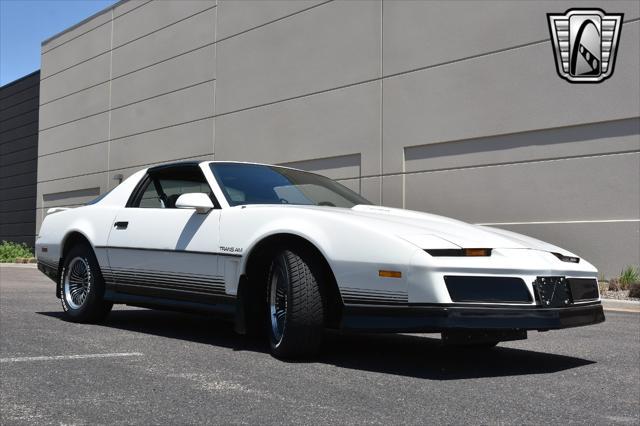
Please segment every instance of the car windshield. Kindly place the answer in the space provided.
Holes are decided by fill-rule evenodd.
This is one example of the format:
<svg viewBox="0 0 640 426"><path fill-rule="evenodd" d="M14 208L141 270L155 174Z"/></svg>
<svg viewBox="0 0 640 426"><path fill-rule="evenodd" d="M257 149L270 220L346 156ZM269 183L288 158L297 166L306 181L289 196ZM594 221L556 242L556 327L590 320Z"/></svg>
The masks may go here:
<svg viewBox="0 0 640 426"><path fill-rule="evenodd" d="M238 163L211 163L211 169L219 184L227 200L231 206L250 204L285 204L326 206L350 208L359 204L372 204L356 193L326 177L310 173L274 166Z"/></svg>

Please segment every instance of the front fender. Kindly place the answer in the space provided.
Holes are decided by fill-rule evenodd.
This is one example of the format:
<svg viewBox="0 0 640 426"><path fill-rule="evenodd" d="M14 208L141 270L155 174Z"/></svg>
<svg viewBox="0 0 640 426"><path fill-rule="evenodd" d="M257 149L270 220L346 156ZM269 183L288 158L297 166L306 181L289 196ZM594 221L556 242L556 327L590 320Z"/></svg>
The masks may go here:
<svg viewBox="0 0 640 426"><path fill-rule="evenodd" d="M275 206L257 206L248 208L236 207L224 210L221 216L220 233L220 244L223 246L242 249L243 254L241 271L245 272L247 260L252 249L264 239L277 234L291 234L305 239L315 246L322 254L331 268L340 289L349 289L378 291L407 294L406 278L411 257L419 249L414 245L381 229L373 229L359 222L356 217L331 213L324 210L298 209L294 207L279 208ZM401 272L402 278L386 278L379 275L379 270L391 270Z"/></svg>

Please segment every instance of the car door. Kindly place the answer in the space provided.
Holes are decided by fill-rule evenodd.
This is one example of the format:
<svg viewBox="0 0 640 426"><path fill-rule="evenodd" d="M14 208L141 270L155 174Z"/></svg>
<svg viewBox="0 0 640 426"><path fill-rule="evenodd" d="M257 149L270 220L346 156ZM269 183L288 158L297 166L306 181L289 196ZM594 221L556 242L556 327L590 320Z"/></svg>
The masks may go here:
<svg viewBox="0 0 640 426"><path fill-rule="evenodd" d="M117 292L143 296L167 298L189 301L208 302L226 297L224 282L220 269L217 251L219 236L220 209L199 165L152 168L143 178L125 207L119 210L109 236L107 250L110 267L107 282L111 282L111 288ZM182 193L204 192L212 198L214 208L207 213L199 213L194 209L180 209L175 207L175 202Z"/></svg>

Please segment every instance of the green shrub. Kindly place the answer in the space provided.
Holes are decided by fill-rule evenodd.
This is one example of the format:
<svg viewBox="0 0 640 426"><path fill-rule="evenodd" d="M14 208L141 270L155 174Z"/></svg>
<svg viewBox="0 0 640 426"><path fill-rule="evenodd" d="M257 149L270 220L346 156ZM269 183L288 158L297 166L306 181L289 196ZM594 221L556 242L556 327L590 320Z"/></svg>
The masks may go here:
<svg viewBox="0 0 640 426"><path fill-rule="evenodd" d="M24 243L20 244L6 241L2 241L0 244L0 262L15 262L16 258L30 258L34 256L33 251Z"/></svg>
<svg viewBox="0 0 640 426"><path fill-rule="evenodd" d="M632 283L640 281L640 271L636 268L632 266L627 266L621 273L619 280L622 289L628 289Z"/></svg>

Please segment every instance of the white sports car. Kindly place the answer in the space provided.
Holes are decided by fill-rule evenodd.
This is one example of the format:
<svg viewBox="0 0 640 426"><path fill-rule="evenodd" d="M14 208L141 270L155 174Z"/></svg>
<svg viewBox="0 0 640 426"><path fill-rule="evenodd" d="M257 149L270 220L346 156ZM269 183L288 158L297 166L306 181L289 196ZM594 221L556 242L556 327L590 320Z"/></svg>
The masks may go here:
<svg viewBox="0 0 640 426"><path fill-rule="evenodd" d="M51 208L41 227L36 244L38 268L56 282L56 292L70 321L97 322L107 316L114 302L143 307L222 314L234 320L238 332L267 330L273 355L281 357L309 356L318 348L324 328L387 332L440 332L445 343L490 347L502 341L526 338L528 329L543 331L604 322L597 283L597 271L590 263L563 249L526 236L420 212L375 206L360 196L326 177L285 167L235 162L182 162L140 170L110 192L80 208Z"/></svg>

